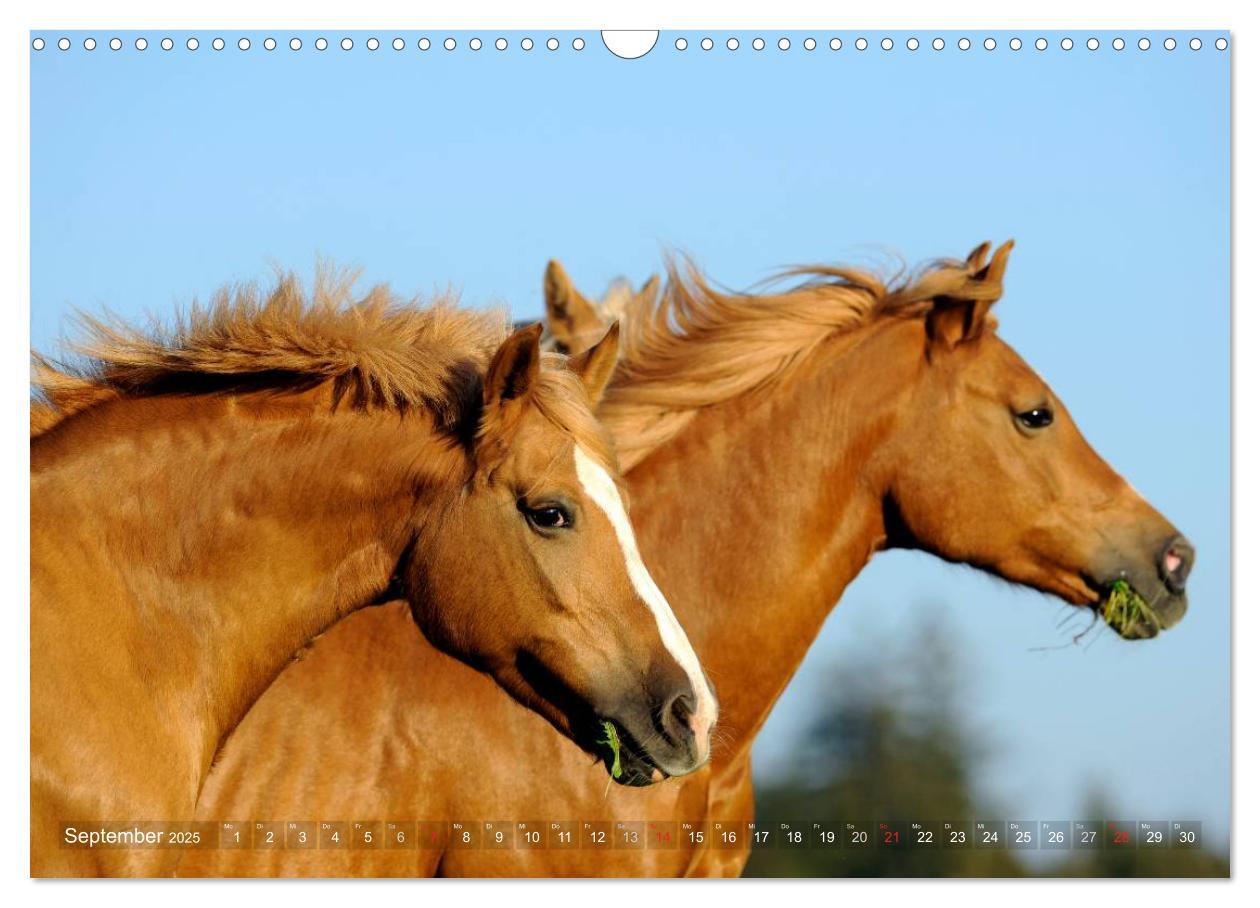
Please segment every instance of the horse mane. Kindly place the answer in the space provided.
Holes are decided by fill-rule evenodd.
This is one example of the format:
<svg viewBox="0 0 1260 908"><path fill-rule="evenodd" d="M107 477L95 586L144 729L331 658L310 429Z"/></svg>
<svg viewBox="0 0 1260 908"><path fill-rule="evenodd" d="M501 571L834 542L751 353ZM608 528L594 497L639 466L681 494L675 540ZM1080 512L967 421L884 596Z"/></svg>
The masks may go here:
<svg viewBox="0 0 1260 908"><path fill-rule="evenodd" d="M699 410L778 384L826 340L885 318L923 317L936 298L993 299L1001 290L979 279L981 264L973 256L966 261L938 260L913 273L902 269L886 280L867 270L842 266L810 265L790 269L770 279L770 284L801 277L801 283L777 293L724 292L714 287L690 259L666 259L667 284L659 299L637 299L622 322L620 363L598 413L614 438L622 468L627 470L682 431Z"/></svg>
<svg viewBox="0 0 1260 908"><path fill-rule="evenodd" d="M637 296L639 292L629 280L620 276L612 281L601 298L593 303L596 313L601 319L609 324L620 319L627 311Z"/></svg>
<svg viewBox="0 0 1260 908"><path fill-rule="evenodd" d="M321 268L309 298L294 274L283 274L265 295L254 284L221 288L207 306L193 305L167 331L156 325L145 331L114 319L78 314L81 337L67 346L82 361L68 364L33 353L33 383L38 396L31 401L31 436L42 434L74 414L110 399L241 389L301 390L332 380L335 400L361 408L428 409L445 428L461 417L472 392L480 393L480 380L490 356L506 334L504 313L459 309L448 296L426 306L400 300L384 285L375 286L359 299L353 295L354 274Z"/></svg>

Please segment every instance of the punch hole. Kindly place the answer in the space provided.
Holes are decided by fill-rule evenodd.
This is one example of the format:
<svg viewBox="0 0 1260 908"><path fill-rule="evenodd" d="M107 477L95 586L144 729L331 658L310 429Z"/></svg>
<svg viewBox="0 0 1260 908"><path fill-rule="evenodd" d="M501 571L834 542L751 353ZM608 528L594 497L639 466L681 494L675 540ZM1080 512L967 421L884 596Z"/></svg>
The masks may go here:
<svg viewBox="0 0 1260 908"><path fill-rule="evenodd" d="M765 42L763 38L757 36L752 43L752 47L755 51L759 51L763 50L765 46Z"/></svg>
<svg viewBox="0 0 1260 908"><path fill-rule="evenodd" d="M1113 49L1117 51L1123 50L1125 46L1125 43L1123 39L1117 36L1112 42Z"/></svg>
<svg viewBox="0 0 1260 908"><path fill-rule="evenodd" d="M833 37L829 42L829 46L832 51L838 51L842 49L843 43L841 39L837 37Z"/></svg>
<svg viewBox="0 0 1260 908"><path fill-rule="evenodd" d="M906 48L911 51L916 51L920 45L919 40L915 37L910 37L906 42Z"/></svg>
<svg viewBox="0 0 1260 908"><path fill-rule="evenodd" d="M1035 40L1035 46L1038 51L1045 51L1048 47L1048 43L1047 38L1041 37Z"/></svg>
<svg viewBox="0 0 1260 908"><path fill-rule="evenodd" d="M224 38L218 37L212 40L212 48L216 51L223 51L226 45Z"/></svg>
<svg viewBox="0 0 1260 908"><path fill-rule="evenodd" d="M135 46L138 51L143 51L147 49L148 43L146 38L140 37L135 40Z"/></svg>
<svg viewBox="0 0 1260 908"><path fill-rule="evenodd" d="M366 42L366 46L369 51L375 51L379 49L380 43L378 39L374 37L370 37Z"/></svg>
<svg viewBox="0 0 1260 908"><path fill-rule="evenodd" d="M1068 37L1064 37L1060 43L1062 50L1066 51L1070 51L1074 47L1072 39Z"/></svg>
<svg viewBox="0 0 1260 908"><path fill-rule="evenodd" d="M1138 40L1138 47L1140 51L1146 51L1150 48L1151 44L1150 40L1144 37Z"/></svg>
<svg viewBox="0 0 1260 908"><path fill-rule="evenodd" d="M675 40L675 46L678 51L683 51L687 49L688 44L685 38L680 37Z"/></svg>
<svg viewBox="0 0 1260 908"><path fill-rule="evenodd" d="M932 45L933 49L939 52L943 50L945 46L945 42L943 38L938 37L932 40Z"/></svg>
<svg viewBox="0 0 1260 908"><path fill-rule="evenodd" d="M1098 50L1100 43L1096 37L1092 37L1087 40L1086 45L1089 51L1094 51Z"/></svg>
<svg viewBox="0 0 1260 908"><path fill-rule="evenodd" d="M970 49L971 43L969 39L965 37L959 39L957 47L962 51L966 51Z"/></svg>
<svg viewBox="0 0 1260 908"><path fill-rule="evenodd" d="M327 49L328 45L327 39L323 37L316 38L316 40L314 45L317 51L323 51Z"/></svg>
<svg viewBox="0 0 1260 908"><path fill-rule="evenodd" d="M739 47L739 42L737 38L732 37L727 40L726 45L727 49L731 51L736 51Z"/></svg>
<svg viewBox="0 0 1260 908"><path fill-rule="evenodd" d="M32 49L36 51L42 51L45 46L44 38L37 37L32 40Z"/></svg>
<svg viewBox="0 0 1260 908"><path fill-rule="evenodd" d="M528 37L522 38L521 45L520 45L523 50L528 51L532 50L534 43L532 39Z"/></svg>
<svg viewBox="0 0 1260 908"><path fill-rule="evenodd" d="M885 37L881 42L881 48L885 51L890 51L894 48L894 43L891 38Z"/></svg>
<svg viewBox="0 0 1260 908"><path fill-rule="evenodd" d="M1196 37L1190 40L1189 46L1192 51L1199 51L1202 47L1202 40Z"/></svg>
<svg viewBox="0 0 1260 908"><path fill-rule="evenodd" d="M112 51L120 51L123 45L121 39L114 37L109 41L109 46ZM216 39L221 46L215 49L221 49L222 39Z"/></svg>
<svg viewBox="0 0 1260 908"><path fill-rule="evenodd" d="M789 39L785 37L781 37L777 43L777 47L782 51L786 51L790 49L791 43Z"/></svg>
<svg viewBox="0 0 1260 908"><path fill-rule="evenodd" d="M302 47L302 43L300 39L296 37L290 39L289 46L292 51L300 51Z"/></svg>
<svg viewBox="0 0 1260 908"><path fill-rule="evenodd" d="M168 37L161 39L160 46L163 51L169 51L173 49L174 43L172 39Z"/></svg>
<svg viewBox="0 0 1260 908"><path fill-rule="evenodd" d="M855 40L854 47L859 51L865 51L869 45L867 39L860 37Z"/></svg>
<svg viewBox="0 0 1260 908"><path fill-rule="evenodd" d="M804 39L803 46L806 51L812 51L816 48L817 44L816 40L811 37Z"/></svg>
<svg viewBox="0 0 1260 908"><path fill-rule="evenodd" d="M1022 41L1018 37L1014 37L1010 39L1009 46L1012 51L1019 51L1022 47Z"/></svg>
<svg viewBox="0 0 1260 908"><path fill-rule="evenodd" d="M401 51L405 49L405 41L401 37L397 37L393 40L391 45L395 51Z"/></svg>
<svg viewBox="0 0 1260 908"><path fill-rule="evenodd" d="M263 46L267 52L274 51L278 45L276 39L269 37L264 39Z"/></svg>
<svg viewBox="0 0 1260 908"><path fill-rule="evenodd" d="M93 51L96 47L96 41L93 37L88 37L83 41L83 46L86 51Z"/></svg>
<svg viewBox="0 0 1260 908"><path fill-rule="evenodd" d="M986 51L993 51L996 49L997 43L995 39L990 37L984 39L983 46Z"/></svg>
<svg viewBox="0 0 1260 908"><path fill-rule="evenodd" d="M659 37L659 32L654 30L605 30L600 33L605 47L616 56L626 60L638 59L648 54L655 46ZM712 39L706 38L701 42L705 50L711 49L713 45Z"/></svg>
<svg viewBox="0 0 1260 908"><path fill-rule="evenodd" d="M1229 44L1226 38L1222 37L1217 39L1215 43L1215 47L1220 51L1224 51L1228 48Z"/></svg>

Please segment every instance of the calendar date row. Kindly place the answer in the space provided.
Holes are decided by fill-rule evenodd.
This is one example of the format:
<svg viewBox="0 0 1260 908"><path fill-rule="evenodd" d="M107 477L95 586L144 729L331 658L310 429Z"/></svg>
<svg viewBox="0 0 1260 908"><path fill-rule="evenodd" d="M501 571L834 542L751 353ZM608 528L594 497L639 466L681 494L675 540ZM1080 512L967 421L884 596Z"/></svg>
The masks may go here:
<svg viewBox="0 0 1260 908"><path fill-rule="evenodd" d="M62 848L124 848L298 850L375 849L641 849L700 848L877 849L914 850L976 848L1070 850L1200 848L1202 837L1202 821L1133 820L1022 821L1000 820L950 821L611 821L551 820L529 821L367 821L244 821L69 823L62 826Z"/></svg>

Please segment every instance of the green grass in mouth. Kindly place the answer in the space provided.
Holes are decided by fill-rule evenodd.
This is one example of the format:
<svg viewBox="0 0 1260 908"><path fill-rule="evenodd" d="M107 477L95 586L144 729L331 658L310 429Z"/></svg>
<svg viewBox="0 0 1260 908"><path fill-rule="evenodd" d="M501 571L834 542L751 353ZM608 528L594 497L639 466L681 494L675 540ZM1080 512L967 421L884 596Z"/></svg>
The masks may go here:
<svg viewBox="0 0 1260 908"><path fill-rule="evenodd" d="M611 751L613 758L610 772L613 779L619 779L622 773L622 769L620 761L620 741L616 728L612 722L603 720L604 738L599 742L606 745Z"/></svg>
<svg viewBox="0 0 1260 908"><path fill-rule="evenodd" d="M1118 580L1113 583L1107 599L1103 604L1100 610L1105 622L1123 636L1128 637L1133 629L1144 619L1158 628L1159 622L1145 600L1125 580Z"/></svg>

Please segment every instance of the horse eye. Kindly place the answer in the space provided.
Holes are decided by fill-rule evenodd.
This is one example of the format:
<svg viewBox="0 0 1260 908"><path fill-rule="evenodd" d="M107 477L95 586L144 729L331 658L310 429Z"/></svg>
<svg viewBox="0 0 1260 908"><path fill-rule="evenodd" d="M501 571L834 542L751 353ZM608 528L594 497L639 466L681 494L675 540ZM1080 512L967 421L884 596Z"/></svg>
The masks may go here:
<svg viewBox="0 0 1260 908"><path fill-rule="evenodd" d="M553 530L567 528L572 525L572 517L564 507L559 505L547 505L540 507L531 507L522 500L518 504L518 508L528 521L536 527L545 530Z"/></svg>
<svg viewBox="0 0 1260 908"><path fill-rule="evenodd" d="M1047 427L1053 422L1054 416L1053 410L1046 408L1034 408L1017 414L1017 418L1024 427L1030 429L1039 429Z"/></svg>

